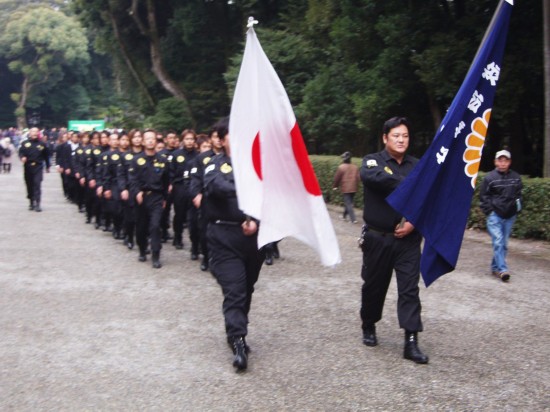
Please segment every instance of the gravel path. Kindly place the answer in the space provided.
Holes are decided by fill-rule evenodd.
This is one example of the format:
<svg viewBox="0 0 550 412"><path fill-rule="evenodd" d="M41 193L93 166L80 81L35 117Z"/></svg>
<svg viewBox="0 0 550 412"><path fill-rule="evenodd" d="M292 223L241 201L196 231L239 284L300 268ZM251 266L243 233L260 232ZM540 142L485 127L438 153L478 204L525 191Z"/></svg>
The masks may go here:
<svg viewBox="0 0 550 412"><path fill-rule="evenodd" d="M550 410L550 328L547 317L550 312L550 247L547 243L512 240L509 261L513 276L507 285L487 274L491 251L488 234L467 232L457 270L421 291L425 332L420 335L420 346L430 357L430 365L417 365L402 358L402 332L397 325L395 282L390 286L384 319L378 324L379 346L371 349L362 345L359 316L361 254L355 243L361 227L337 220L339 208L330 210L343 254L343 263L334 269L322 267L311 249L290 238L280 243L282 257L272 266L263 268L254 297L248 341L252 348L248 372L236 375L231 365L232 355L225 342L220 289L211 274L202 272L189 258L189 248L179 251L166 244L162 252L163 269L157 270L137 261L137 253L83 222L85 217L63 199L58 173L45 174L43 213L28 212L21 167L16 161L11 175L0 175L0 411L154 410L233 411L479 410L530 411Z"/></svg>

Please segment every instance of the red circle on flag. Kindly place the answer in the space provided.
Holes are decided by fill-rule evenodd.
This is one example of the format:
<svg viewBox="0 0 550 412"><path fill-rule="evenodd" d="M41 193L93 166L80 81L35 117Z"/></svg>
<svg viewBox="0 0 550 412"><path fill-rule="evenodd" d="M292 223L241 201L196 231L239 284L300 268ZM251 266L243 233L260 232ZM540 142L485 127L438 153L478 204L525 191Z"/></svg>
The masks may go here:
<svg viewBox="0 0 550 412"><path fill-rule="evenodd" d="M290 133L291 134L292 146L295 159L301 173L304 186L307 192L315 196L319 196L322 194L313 168L309 159L307 151L301 132L297 123L297 121Z"/></svg>

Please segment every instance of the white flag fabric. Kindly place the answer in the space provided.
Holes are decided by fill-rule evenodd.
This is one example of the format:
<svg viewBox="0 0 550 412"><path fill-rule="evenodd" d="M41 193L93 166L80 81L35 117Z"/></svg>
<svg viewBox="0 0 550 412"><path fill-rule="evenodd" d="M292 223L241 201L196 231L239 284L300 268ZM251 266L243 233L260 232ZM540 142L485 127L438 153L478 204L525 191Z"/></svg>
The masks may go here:
<svg viewBox="0 0 550 412"><path fill-rule="evenodd" d="M247 35L245 50L232 104L229 125L232 161L240 210L261 221L258 238L258 247L290 236L302 241L317 251L323 265L332 266L341 261L338 242L299 128L285 89L263 50L253 28L249 28Z"/></svg>

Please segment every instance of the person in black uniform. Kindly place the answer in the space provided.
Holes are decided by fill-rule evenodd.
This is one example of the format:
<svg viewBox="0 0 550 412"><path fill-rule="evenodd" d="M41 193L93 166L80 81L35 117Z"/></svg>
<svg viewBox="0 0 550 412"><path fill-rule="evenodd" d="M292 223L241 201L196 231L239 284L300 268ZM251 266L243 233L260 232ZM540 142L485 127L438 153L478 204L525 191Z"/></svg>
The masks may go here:
<svg viewBox="0 0 550 412"><path fill-rule="evenodd" d="M74 170L75 186L75 199L80 213L85 213L85 178L83 184L83 178L85 173L84 166L86 155L85 151L89 141L89 137L87 133L83 133L79 134L75 133L79 144L72 157L72 169Z"/></svg>
<svg viewBox="0 0 550 412"><path fill-rule="evenodd" d="M139 261L146 262L147 236L148 232L151 240L152 262L153 268L160 268L161 232L161 217L168 193L169 179L168 163L163 157L155 152L156 136L155 131L146 131L143 136L144 144L144 155L133 159L128 172L130 191L130 196L133 196L137 203L136 224L136 236L139 249Z"/></svg>
<svg viewBox="0 0 550 412"><path fill-rule="evenodd" d="M112 133L109 138L109 142L110 150L104 153L107 158L104 162L102 183L103 189L103 196L105 200L105 211L106 220L113 222L113 227L112 234L115 239L122 239L121 233L122 227L122 205L120 199L120 192L117 180L117 173L121 163L121 153L119 150L119 135L116 133Z"/></svg>
<svg viewBox="0 0 550 412"><path fill-rule="evenodd" d="M361 314L363 335L363 343L368 346L376 346L378 342L376 335L375 325L382 317L383 306L393 271L395 269L398 291L398 318L400 326L405 330L404 358L423 364L428 363L428 357L421 352L417 344L417 333L423 330L419 292L419 276L421 236L419 232L387 203L385 199L413 169L418 160L406 154L409 144L409 123L406 118L394 117L384 122L383 133L384 150L364 157L360 171L360 175L364 186L364 223L362 238L363 262L361 275L363 280Z"/></svg>
<svg viewBox="0 0 550 412"><path fill-rule="evenodd" d="M258 222L244 215L238 206L230 153L230 144L226 120L217 125L218 134L224 142L225 153L217 154L204 169L204 209L209 222L207 232L211 269L224 293L223 309L227 341L234 353L233 365L239 372L247 369L249 348L246 343L248 320L254 286L259 277L259 273L265 257L263 252L258 250L257 244Z"/></svg>
<svg viewBox="0 0 550 412"><path fill-rule="evenodd" d="M173 158L174 151L178 149L180 145L180 141L177 135L174 131L169 131L164 139L161 135L157 135L157 144L161 141L164 142L164 146L161 150L157 145L157 152L162 158L170 164ZM162 236L162 242L165 243L173 237L169 234L170 222L170 216L173 203L173 195L171 191L166 199L166 203L161 220Z"/></svg>
<svg viewBox="0 0 550 412"><path fill-rule="evenodd" d="M191 178L189 192L193 204L198 211L198 220L200 244L201 250L203 257L200 267L203 272L209 270L209 258L207 236L207 226L208 222L204 211L203 186L204 169L215 155L223 151L223 146L216 130L211 130L208 141L210 148L200 138L198 142L200 154L195 159L190 172Z"/></svg>
<svg viewBox="0 0 550 412"><path fill-rule="evenodd" d="M125 232L125 245L131 250L134 246L134 237L136 220L135 217L135 198L130 195L129 189L128 172L133 160L138 157L143 155L142 140L142 136L139 130L134 129L129 132L128 136L130 140L130 150L121 157L121 166L118 170L117 175L117 180L119 187L123 208L123 224Z"/></svg>
<svg viewBox="0 0 550 412"><path fill-rule="evenodd" d="M174 217L173 221L174 237L173 245L178 249L183 249L183 232L184 224L187 223L191 242L191 260L197 260L199 252L199 240L197 216L197 212L192 203L189 190L190 184L190 172L197 154L196 149L196 135L193 130L187 129L181 133L183 147L172 152L172 158L170 164L170 180L172 187L172 194L174 209Z"/></svg>
<svg viewBox="0 0 550 412"><path fill-rule="evenodd" d="M29 210L35 210L37 213L42 211L40 204L41 200L41 184L43 177L44 163L48 174L50 171L50 157L48 148L43 142L39 140L38 132L38 128L34 127L29 130L29 139L21 145L19 152L19 156L24 166L24 175L27 191L27 197L29 200Z"/></svg>

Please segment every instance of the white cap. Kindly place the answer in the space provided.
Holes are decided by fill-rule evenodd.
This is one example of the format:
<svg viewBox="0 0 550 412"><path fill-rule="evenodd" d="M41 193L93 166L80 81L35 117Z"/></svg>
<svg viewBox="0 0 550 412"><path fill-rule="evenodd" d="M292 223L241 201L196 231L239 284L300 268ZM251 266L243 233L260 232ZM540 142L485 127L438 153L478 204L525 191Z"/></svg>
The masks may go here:
<svg viewBox="0 0 550 412"><path fill-rule="evenodd" d="M511 159L511 153L507 150L501 150L497 152L496 151L495 159L499 159L498 158L503 156L509 158L507 159Z"/></svg>

